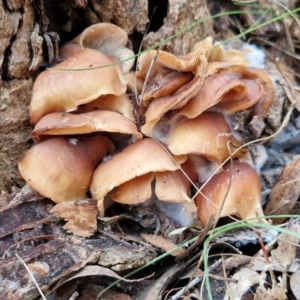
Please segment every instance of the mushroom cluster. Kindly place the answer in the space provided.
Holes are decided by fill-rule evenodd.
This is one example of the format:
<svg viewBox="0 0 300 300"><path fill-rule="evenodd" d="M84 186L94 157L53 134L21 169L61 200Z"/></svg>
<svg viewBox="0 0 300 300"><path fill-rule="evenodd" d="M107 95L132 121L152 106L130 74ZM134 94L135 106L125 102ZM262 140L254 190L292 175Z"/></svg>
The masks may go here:
<svg viewBox="0 0 300 300"><path fill-rule="evenodd" d="M222 205L221 216L234 215L243 219L263 216L261 205L261 191L259 175L243 158L247 150L242 148L243 140L231 125L231 116L238 111L249 110L250 114L264 118L274 100L274 86L264 70L248 67L248 62L242 53L236 50L225 51L221 45L214 45L210 37L198 43L188 55L175 56L167 52L152 50L143 53L138 59L136 72L130 71L134 63L133 52L127 48L128 38L126 32L112 24L101 23L90 26L74 39L60 49L60 62L56 66L41 73L34 83L30 108L30 123L35 126L31 136L36 143L27 153L19 165L20 172L26 182L41 194L57 203L85 199L88 192L98 201L99 214L103 214L111 201L131 205L151 201L180 204L190 218L181 224L189 225L197 214L206 225L211 215L216 215ZM221 166L231 157L234 161ZM192 192L196 189L195 202Z"/></svg>

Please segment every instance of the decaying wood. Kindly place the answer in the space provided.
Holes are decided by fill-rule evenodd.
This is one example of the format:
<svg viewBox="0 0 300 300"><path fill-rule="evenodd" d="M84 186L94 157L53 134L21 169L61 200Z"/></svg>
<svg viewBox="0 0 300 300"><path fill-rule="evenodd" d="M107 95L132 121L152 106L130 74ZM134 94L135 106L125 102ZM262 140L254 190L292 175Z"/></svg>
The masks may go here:
<svg viewBox="0 0 300 300"><path fill-rule="evenodd" d="M33 274L39 285L45 292L53 283L67 275L82 268L88 264L98 264L116 271L122 271L131 270L145 264L154 258L155 254L150 247L129 244L125 242L96 234L93 238L87 239L66 235L62 228L62 224L49 212L53 206L50 201L43 199L35 192L26 186L11 199L6 193L1 196L0 203L4 203L10 200L8 205L0 210L0 258L0 299L35 299L38 295L37 290L28 273L15 254L19 254Z"/></svg>

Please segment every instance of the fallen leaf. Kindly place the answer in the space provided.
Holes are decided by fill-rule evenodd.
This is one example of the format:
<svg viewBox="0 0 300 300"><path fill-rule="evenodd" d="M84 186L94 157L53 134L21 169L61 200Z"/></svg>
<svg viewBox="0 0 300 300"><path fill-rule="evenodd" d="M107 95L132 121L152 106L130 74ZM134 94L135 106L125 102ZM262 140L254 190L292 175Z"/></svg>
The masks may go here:
<svg viewBox="0 0 300 300"><path fill-rule="evenodd" d="M161 248L167 252L177 247L177 245L170 241L159 235L141 234L141 235L145 241L159 248ZM182 249L180 249L171 253L171 255L176 257L184 252Z"/></svg>
<svg viewBox="0 0 300 300"><path fill-rule="evenodd" d="M181 263L178 263L174 266L170 268L159 278L135 297L135 300L145 300L162 299L161 295L166 289L170 282L175 279L178 275L186 266L184 263L180 262Z"/></svg>
<svg viewBox="0 0 300 300"><path fill-rule="evenodd" d="M264 282L260 282L260 284L256 290L256 293L254 297L254 300L275 300L273 299L280 300L284 300L288 299L286 295L287 290L286 289L286 282L280 277L278 278L279 282L278 283L272 286L272 288L268 288L268 289L264 286Z"/></svg>
<svg viewBox="0 0 300 300"><path fill-rule="evenodd" d="M296 251L299 243L299 239L289 234L285 233L281 233L278 238L278 246L275 250L271 251L271 257L272 265L278 269L280 269L284 272L287 272L290 268L294 261L296 256ZM286 228L287 229L299 235L300 233L300 228L299 219L295 220L291 219ZM275 265L279 263L279 266Z"/></svg>
<svg viewBox="0 0 300 300"><path fill-rule="evenodd" d="M50 211L57 216L65 219L68 222L62 227L66 230L77 236L86 237L90 237L96 231L97 227L97 217L98 213L97 206L97 202L91 198L86 200L63 202L59 203Z"/></svg>
<svg viewBox="0 0 300 300"><path fill-rule="evenodd" d="M270 195L265 211L264 210L265 215L269 215L274 214L278 215L285 214L289 214L298 200L300 193L300 186L299 182L300 176L300 157L286 165L278 181L273 188ZM281 219L273 219L273 224L278 224L282 223L284 219L280 218Z"/></svg>
<svg viewBox="0 0 300 300"><path fill-rule="evenodd" d="M242 268L231 277L236 280L236 284L235 282L231 282L228 284L229 288L228 287L226 295L224 299L225 300L229 300L227 299L235 300L239 300L243 297L241 296L246 293L254 284L258 284L262 279L260 278L261 276L256 272L248 268Z"/></svg>
<svg viewBox="0 0 300 300"><path fill-rule="evenodd" d="M290 286L293 293L296 298L296 299L300 299L300 284L299 286L300 279L300 268L298 268L298 270L291 275L290 278Z"/></svg>
<svg viewBox="0 0 300 300"><path fill-rule="evenodd" d="M107 268L101 266L95 265L88 265L90 266L86 266L80 270L70 275L65 277L58 282L49 292L48 294L52 293L60 287L66 283L78 278L94 276L106 276L114 278L114 279L123 281L128 282L138 282L148 278L152 276L152 275L143 278L137 279L126 279L118 275L118 274L111 270Z"/></svg>

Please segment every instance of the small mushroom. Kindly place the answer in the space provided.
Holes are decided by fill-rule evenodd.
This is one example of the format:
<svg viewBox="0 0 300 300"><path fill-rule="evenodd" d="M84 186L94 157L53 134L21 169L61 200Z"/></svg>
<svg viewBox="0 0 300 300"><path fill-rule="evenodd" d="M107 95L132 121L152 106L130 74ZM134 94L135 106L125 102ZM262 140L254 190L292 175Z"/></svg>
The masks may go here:
<svg viewBox="0 0 300 300"><path fill-rule="evenodd" d="M151 139L146 138L140 140L124 149L122 152L116 154L109 160L104 162L98 166L94 173L90 189L93 198L97 199L101 202L107 194L115 188L127 183L127 182L143 175L156 172L171 171L177 170L179 167L172 158L159 143ZM152 179L149 177L144 177L147 182ZM127 203L134 200L128 199ZM115 196L116 199L120 197L122 196ZM145 182L142 178L140 182ZM123 189L128 190L126 186Z"/></svg>
<svg viewBox="0 0 300 300"><path fill-rule="evenodd" d="M129 71L133 65L134 61L134 55L133 51L125 47L128 41L128 37L126 32L122 29L114 24L108 23L100 23L89 26L82 33L75 38L70 42L79 46L93 49L97 50L106 55L110 57L115 57L117 60L122 62L122 70L124 74Z"/></svg>
<svg viewBox="0 0 300 300"><path fill-rule="evenodd" d="M116 112L103 110L97 110L78 114L70 113L63 113L57 112L51 113L43 117L36 125L31 135L35 141L40 141L52 135L71 135L86 134L98 132L114 132L133 135L136 140L142 138L142 134L138 132L136 125L130 120Z"/></svg>
<svg viewBox="0 0 300 300"><path fill-rule="evenodd" d="M112 66L103 68L87 70L96 66L102 66L111 64L112 62L107 56L95 50L89 49L84 49L75 55L58 64L55 68L44 71L38 76L33 86L32 97L30 107L30 122L35 125L41 117L49 113L58 111L61 112L68 112L76 110L79 105L85 104L103 95L112 94L117 95L121 95L126 91L125 78L120 78L116 67ZM73 69L70 71L61 71L55 69ZM83 68L88 69L85 71L77 71L75 70Z"/></svg>
<svg viewBox="0 0 300 300"><path fill-rule="evenodd" d="M155 193L158 199L162 201L169 202L187 202L191 201L190 196L190 190L192 182L196 182L198 178L198 175L191 161L187 160L181 165L181 169L174 171L170 171L160 172L156 174Z"/></svg>
<svg viewBox="0 0 300 300"><path fill-rule="evenodd" d="M260 179L254 168L242 161L233 161L232 172L231 171L231 164L230 162L225 165L223 171L213 176L211 180L206 184L196 198L196 205L198 208L198 216L205 226L213 214L216 218L217 217L223 201L225 201L220 217L231 215L237 216L241 219L255 218L264 216L261 204L261 188ZM251 220L251 222L267 223L263 217L262 219Z"/></svg>
<svg viewBox="0 0 300 300"><path fill-rule="evenodd" d="M192 119L186 119L174 127L170 134L166 143L171 153L178 155L195 154L203 156L212 161L223 162L234 150L243 144L235 138L229 126L221 114L214 112L205 112L196 118ZM244 155L243 151L238 151L233 157L241 157Z"/></svg>
<svg viewBox="0 0 300 300"><path fill-rule="evenodd" d="M235 72L235 74L240 74L241 80L247 88L246 93L244 97L240 99L234 99L231 101L231 97L230 93L223 98L217 106L228 113L233 113L239 111L245 110L252 107L252 111L254 115L259 115L265 118L268 112L274 101L275 97L275 90L272 81L264 70L252 68L240 68L236 67L229 69L229 72Z"/></svg>
<svg viewBox="0 0 300 300"><path fill-rule="evenodd" d="M113 149L113 144L107 137L101 136L93 137L54 137L47 140L34 146L28 151L23 159L19 164L19 171L26 182L34 189L44 196L51 199L57 203L65 201L81 200L85 198L90 185L94 169L107 153Z"/></svg>
<svg viewBox="0 0 300 300"><path fill-rule="evenodd" d="M116 202L124 204L133 204L135 205L146 201L151 198L152 194L152 186L151 184L155 176L153 172L134 178L124 183L115 189L117 190L111 194L111 198Z"/></svg>
<svg viewBox="0 0 300 300"><path fill-rule="evenodd" d="M98 98L88 103L81 106L77 109L77 112L84 112L91 111L97 109L104 110L108 110L120 113L121 114L125 117L133 121L135 121L133 113L133 107L130 100L128 95L125 93L119 96L113 95L107 95L101 96Z"/></svg>

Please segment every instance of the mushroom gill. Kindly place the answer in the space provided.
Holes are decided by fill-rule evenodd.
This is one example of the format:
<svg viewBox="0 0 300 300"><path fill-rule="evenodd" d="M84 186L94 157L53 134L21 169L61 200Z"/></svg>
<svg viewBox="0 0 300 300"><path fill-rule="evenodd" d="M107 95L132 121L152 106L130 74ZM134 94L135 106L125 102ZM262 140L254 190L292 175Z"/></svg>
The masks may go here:
<svg viewBox="0 0 300 300"><path fill-rule="evenodd" d="M126 32L122 29L114 24L106 23L99 23L87 27L84 31L70 42L76 45L97 50L106 55L110 57L114 57L121 62L123 74L127 72L132 68L134 61L134 55L133 51L127 48L126 45L128 41L128 37Z"/></svg>

